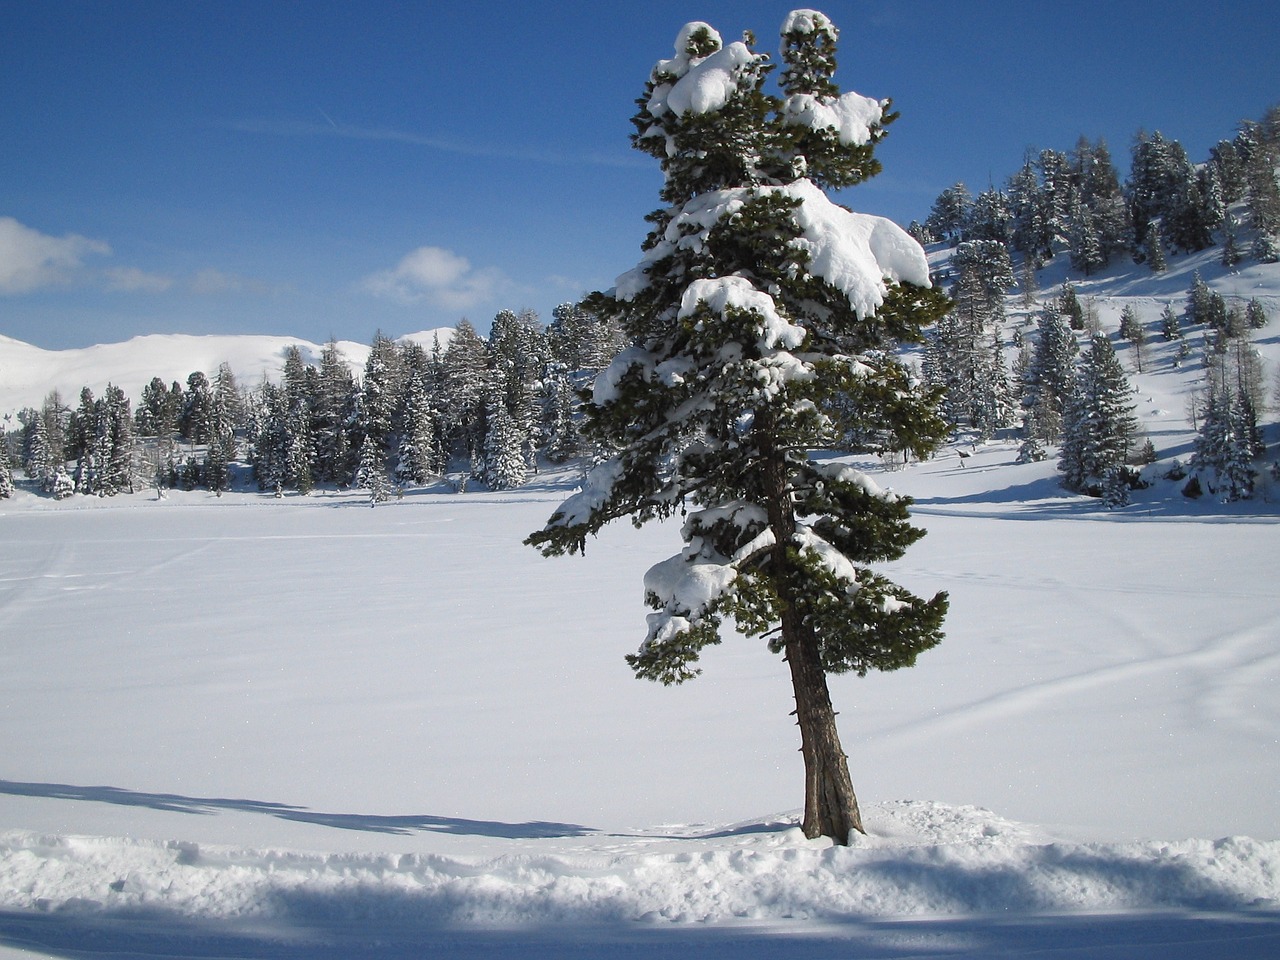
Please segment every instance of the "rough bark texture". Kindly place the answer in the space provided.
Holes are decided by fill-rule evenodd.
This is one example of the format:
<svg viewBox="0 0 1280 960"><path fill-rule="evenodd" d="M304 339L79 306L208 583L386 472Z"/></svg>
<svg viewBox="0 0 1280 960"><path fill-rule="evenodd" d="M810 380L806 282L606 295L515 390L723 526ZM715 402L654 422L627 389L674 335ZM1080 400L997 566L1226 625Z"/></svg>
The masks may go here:
<svg viewBox="0 0 1280 960"><path fill-rule="evenodd" d="M802 829L808 839L826 835L838 844L849 844L852 832L865 833L845 754L840 743L825 674L820 661L815 637L801 625L787 624L793 617L783 614L783 630L795 697L797 722L801 733L801 747L805 768L805 799Z"/></svg>
<svg viewBox="0 0 1280 960"><path fill-rule="evenodd" d="M853 832L865 833L845 754L841 747L817 637L784 593L780 627L785 654L791 673L805 769L805 798L802 830L807 838L830 837L836 844L847 845ZM766 507L776 544L774 562L776 570L786 569L785 553L797 528L787 481L785 457L774 446L768 432L762 445ZM766 417L765 430L772 428Z"/></svg>

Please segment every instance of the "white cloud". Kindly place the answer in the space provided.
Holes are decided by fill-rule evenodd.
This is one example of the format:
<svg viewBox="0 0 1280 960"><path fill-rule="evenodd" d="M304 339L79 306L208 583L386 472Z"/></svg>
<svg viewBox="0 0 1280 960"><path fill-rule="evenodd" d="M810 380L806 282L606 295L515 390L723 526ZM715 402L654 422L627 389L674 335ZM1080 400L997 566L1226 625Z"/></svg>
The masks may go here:
<svg viewBox="0 0 1280 960"><path fill-rule="evenodd" d="M407 303L426 301L449 310L464 310L491 300L506 281L501 272L493 268L475 269L466 258L441 247L423 246L405 255L394 268L369 275L359 284L366 292Z"/></svg>
<svg viewBox="0 0 1280 960"><path fill-rule="evenodd" d="M107 282L106 286L108 290L118 292L162 293L170 289L174 283L173 278L164 275L148 273L136 267L119 267L105 271Z"/></svg>
<svg viewBox="0 0 1280 960"><path fill-rule="evenodd" d="M68 281L75 270L82 266L83 257L90 254L110 254L110 247L105 243L73 234L60 237L50 236L25 226L12 217L0 217L0 294L21 294Z"/></svg>

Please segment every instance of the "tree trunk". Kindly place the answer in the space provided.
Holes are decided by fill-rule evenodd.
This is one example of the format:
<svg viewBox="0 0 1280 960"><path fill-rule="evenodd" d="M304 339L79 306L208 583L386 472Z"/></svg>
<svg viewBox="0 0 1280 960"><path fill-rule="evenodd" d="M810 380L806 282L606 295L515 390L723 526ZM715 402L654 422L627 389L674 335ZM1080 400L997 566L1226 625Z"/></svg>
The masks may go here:
<svg viewBox="0 0 1280 960"><path fill-rule="evenodd" d="M847 758L840 743L833 709L816 635L810 626L804 623L791 598L785 595L785 576L778 582L782 590L781 637L792 678L805 772L805 799L802 829L807 838L829 837L838 845L849 845L852 832L865 833L848 769ZM772 422L764 421L763 474L767 514L775 539L774 569L781 571L786 567L785 553L796 531L796 521L788 486L785 458L772 443Z"/></svg>
<svg viewBox="0 0 1280 960"><path fill-rule="evenodd" d="M791 671L805 772L805 800L802 830L808 839L826 835L839 845L849 845L853 831L865 833L845 754L840 743L825 674L818 655L816 639L804 625L787 622L797 618L789 611L783 614L783 633L787 661Z"/></svg>

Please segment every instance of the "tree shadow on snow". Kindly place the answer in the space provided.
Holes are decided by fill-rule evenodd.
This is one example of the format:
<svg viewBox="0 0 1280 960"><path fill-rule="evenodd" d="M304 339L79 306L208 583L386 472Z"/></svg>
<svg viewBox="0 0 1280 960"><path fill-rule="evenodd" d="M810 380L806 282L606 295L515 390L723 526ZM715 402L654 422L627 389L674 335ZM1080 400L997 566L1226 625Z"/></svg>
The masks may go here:
<svg viewBox="0 0 1280 960"><path fill-rule="evenodd" d="M407 835L418 831L509 839L538 839L588 836L597 833L596 829L574 824L544 821L513 823L427 815L402 815L394 816L328 813L313 811L305 807L247 799L190 797L176 794L143 792L107 786L81 786L65 784L18 782L0 779L0 794L105 803L196 815L211 815L223 810L263 814L286 820L340 829L385 834Z"/></svg>
<svg viewBox="0 0 1280 960"><path fill-rule="evenodd" d="M925 956L961 960L1068 954L1074 956L1132 958L1158 956L1164 960L1272 960L1280 949L1280 915L1268 912L1213 914L1177 912L1082 915L979 915L916 919L855 918L837 922L784 921L759 925L624 920L492 925L443 921L404 894L381 893L356 900L340 895L318 895L301 902L274 904L268 918L213 920L191 918L154 910L106 914L89 904L51 912L0 911L0 945L62 959L95 956L239 960L533 960L591 960L614 953L642 960L811 960L815 957L857 957L866 960L906 960Z"/></svg>

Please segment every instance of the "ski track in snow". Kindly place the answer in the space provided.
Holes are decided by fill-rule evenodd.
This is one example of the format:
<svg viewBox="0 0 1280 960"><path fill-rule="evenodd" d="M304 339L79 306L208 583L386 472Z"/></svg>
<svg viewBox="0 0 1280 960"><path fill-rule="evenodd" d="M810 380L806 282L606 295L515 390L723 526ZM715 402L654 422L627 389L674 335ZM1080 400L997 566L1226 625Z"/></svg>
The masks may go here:
<svg viewBox="0 0 1280 960"><path fill-rule="evenodd" d="M1215 688L1243 687L1252 690L1257 685L1244 680L1248 676L1257 676L1259 681L1270 681L1276 674L1261 669L1267 664L1280 664L1280 653L1273 650L1275 637L1280 636L1280 618L1270 618L1255 629L1219 636L1199 650L1167 654L1153 653L1134 661L1102 666L1023 685L920 719L880 731L882 736L918 739L937 735L940 730L998 721L1011 721L1036 711L1052 700L1067 700L1095 688L1131 683L1147 676L1180 673L1184 684L1189 676L1197 680L1188 696L1199 704L1212 700L1221 705L1213 719L1227 719L1245 731L1260 732L1267 741L1274 744L1275 725L1253 720L1217 695Z"/></svg>

